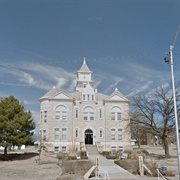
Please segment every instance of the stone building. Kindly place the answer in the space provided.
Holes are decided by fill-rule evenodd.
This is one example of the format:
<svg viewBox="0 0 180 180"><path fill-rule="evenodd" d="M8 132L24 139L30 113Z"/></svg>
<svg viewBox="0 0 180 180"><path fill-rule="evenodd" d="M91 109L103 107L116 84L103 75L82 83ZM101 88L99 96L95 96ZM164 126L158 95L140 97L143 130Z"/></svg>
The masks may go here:
<svg viewBox="0 0 180 180"><path fill-rule="evenodd" d="M76 92L68 93L63 91L59 91L54 87L42 97L40 99L40 132L42 139L43 144L47 151L52 151L56 152L60 151L65 152L74 150L76 151L85 150L86 145L95 145L99 151L105 151L122 150L126 149L130 147L130 133L128 125L130 119L129 114L129 100L124 97L116 88L111 95L107 95L99 93L92 85L92 72L87 65L85 59L80 69L77 73Z"/></svg>

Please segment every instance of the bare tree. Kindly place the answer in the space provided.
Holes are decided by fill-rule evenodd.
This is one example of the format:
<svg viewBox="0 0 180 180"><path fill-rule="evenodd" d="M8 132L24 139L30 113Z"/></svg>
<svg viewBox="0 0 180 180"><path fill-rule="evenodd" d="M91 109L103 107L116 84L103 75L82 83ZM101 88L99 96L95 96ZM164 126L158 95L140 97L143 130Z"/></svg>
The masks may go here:
<svg viewBox="0 0 180 180"><path fill-rule="evenodd" d="M139 118L138 114L134 113L131 115L130 123L131 133L131 139L135 139L139 149L140 149L140 147L142 143L142 142L144 139L144 135L146 131L143 125L139 123Z"/></svg>
<svg viewBox="0 0 180 180"><path fill-rule="evenodd" d="M174 116L174 112L173 97L172 92L169 87L161 85L161 86L157 88L147 96L146 97L143 93L133 97L133 101L132 105L134 114L138 115L138 118L132 119L132 121L137 121L135 122L144 127L145 127L147 132L152 134L161 138L163 147L164 147L165 153L165 157L170 158L168 142L167 137L168 139L168 133L173 132L175 124ZM180 111L180 90L176 89L177 112L179 115Z"/></svg>

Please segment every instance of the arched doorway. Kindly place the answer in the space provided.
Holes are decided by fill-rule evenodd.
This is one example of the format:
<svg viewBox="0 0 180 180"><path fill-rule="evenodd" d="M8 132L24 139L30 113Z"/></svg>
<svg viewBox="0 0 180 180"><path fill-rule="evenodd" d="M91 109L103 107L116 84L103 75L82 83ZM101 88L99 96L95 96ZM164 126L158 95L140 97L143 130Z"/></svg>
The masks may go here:
<svg viewBox="0 0 180 180"><path fill-rule="evenodd" d="M85 132L85 144L93 144L93 131L91 129L87 129Z"/></svg>

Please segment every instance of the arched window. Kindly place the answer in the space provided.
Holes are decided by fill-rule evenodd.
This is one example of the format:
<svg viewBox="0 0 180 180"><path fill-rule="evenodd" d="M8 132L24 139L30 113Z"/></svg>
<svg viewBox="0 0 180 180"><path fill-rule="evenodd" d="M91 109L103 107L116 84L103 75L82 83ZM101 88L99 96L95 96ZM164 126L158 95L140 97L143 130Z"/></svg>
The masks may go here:
<svg viewBox="0 0 180 180"><path fill-rule="evenodd" d="M121 120L121 109L118 107L113 107L111 110L111 120Z"/></svg>
<svg viewBox="0 0 180 180"><path fill-rule="evenodd" d="M66 140L67 138L67 128L62 128L62 140Z"/></svg>
<svg viewBox="0 0 180 180"><path fill-rule="evenodd" d="M100 107L99 112L99 117L101 120L102 116L102 109Z"/></svg>
<svg viewBox="0 0 180 180"><path fill-rule="evenodd" d="M59 128L55 128L54 131L54 140L59 140Z"/></svg>
<svg viewBox="0 0 180 180"><path fill-rule="evenodd" d="M83 112L84 121L85 120L94 120L94 109L91 107L86 107Z"/></svg>
<svg viewBox="0 0 180 180"><path fill-rule="evenodd" d="M66 107L61 105L62 106L58 106L55 111L55 118L61 120L66 120L67 118L67 111Z"/></svg>
<svg viewBox="0 0 180 180"><path fill-rule="evenodd" d="M78 135L78 128L76 128L75 131L75 136L77 139Z"/></svg>
<svg viewBox="0 0 180 180"><path fill-rule="evenodd" d="M112 128L111 131L111 140L115 140L115 133L116 129L114 128Z"/></svg>
<svg viewBox="0 0 180 180"><path fill-rule="evenodd" d="M75 115L77 119L78 117L78 113L79 115L78 110L78 109L77 107L75 111L76 115Z"/></svg>
<svg viewBox="0 0 180 180"><path fill-rule="evenodd" d="M101 139L103 136L103 131L101 127L99 130L99 135Z"/></svg>
<svg viewBox="0 0 180 180"><path fill-rule="evenodd" d="M123 130L122 129L118 129L118 140L122 140L123 136L122 138L122 135Z"/></svg>

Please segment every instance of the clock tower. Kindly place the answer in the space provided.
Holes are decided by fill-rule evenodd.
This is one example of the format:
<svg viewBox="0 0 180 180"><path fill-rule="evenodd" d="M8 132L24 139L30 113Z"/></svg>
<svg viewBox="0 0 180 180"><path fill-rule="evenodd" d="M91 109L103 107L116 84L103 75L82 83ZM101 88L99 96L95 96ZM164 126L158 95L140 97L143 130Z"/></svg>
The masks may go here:
<svg viewBox="0 0 180 180"><path fill-rule="evenodd" d="M76 90L81 91L85 88L87 88L85 87L89 84L92 88L92 78L91 80L92 70L91 72L88 66L87 66L85 58L84 57L84 61L83 64L80 69L81 70L77 71L77 77Z"/></svg>

